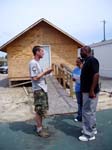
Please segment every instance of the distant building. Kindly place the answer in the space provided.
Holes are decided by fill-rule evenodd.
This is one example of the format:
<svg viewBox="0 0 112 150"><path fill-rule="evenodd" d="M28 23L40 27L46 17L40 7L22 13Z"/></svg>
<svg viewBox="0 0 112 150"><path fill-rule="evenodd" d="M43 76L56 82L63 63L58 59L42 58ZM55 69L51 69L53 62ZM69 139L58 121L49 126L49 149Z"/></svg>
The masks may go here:
<svg viewBox="0 0 112 150"><path fill-rule="evenodd" d="M105 40L107 41L103 41L98 43L91 44L90 46L94 52L94 57L95 55L96 59L97 57L100 63L100 75L103 77L112 78L112 40Z"/></svg>
<svg viewBox="0 0 112 150"><path fill-rule="evenodd" d="M0 66L4 66L2 65L7 64L7 59L3 57L0 57Z"/></svg>
<svg viewBox="0 0 112 150"><path fill-rule="evenodd" d="M52 63L60 64L62 63L69 66L71 68L73 68L75 61L77 57L77 49L85 45L70 35L54 25L48 21L42 18L12 39L0 47L0 51L7 52L8 60L8 75L10 83L14 81L24 80L28 80L29 78L29 74L28 65L29 61L33 58L32 50L33 46L37 45L41 45L45 50L45 56L43 60L41 60L41 64L44 68L47 67L51 66Z"/></svg>

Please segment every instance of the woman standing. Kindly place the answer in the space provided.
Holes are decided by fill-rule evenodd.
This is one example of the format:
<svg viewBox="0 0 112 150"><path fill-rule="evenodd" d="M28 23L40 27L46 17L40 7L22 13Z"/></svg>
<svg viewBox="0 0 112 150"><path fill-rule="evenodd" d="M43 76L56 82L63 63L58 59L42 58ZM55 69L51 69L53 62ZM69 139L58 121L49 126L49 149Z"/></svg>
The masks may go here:
<svg viewBox="0 0 112 150"><path fill-rule="evenodd" d="M74 121L78 122L76 121L82 121L82 94L80 90L80 80L81 70L83 63L83 61L79 56L76 60L76 66L72 72L72 77L74 82L75 80L75 88L74 89L76 96L78 107L78 113L76 118L74 118Z"/></svg>

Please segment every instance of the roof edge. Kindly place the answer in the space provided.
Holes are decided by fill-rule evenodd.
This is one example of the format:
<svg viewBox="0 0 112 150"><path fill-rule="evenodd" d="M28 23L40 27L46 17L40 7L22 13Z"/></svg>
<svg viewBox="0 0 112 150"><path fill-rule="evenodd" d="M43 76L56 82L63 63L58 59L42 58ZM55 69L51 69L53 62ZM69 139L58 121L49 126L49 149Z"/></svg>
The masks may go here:
<svg viewBox="0 0 112 150"><path fill-rule="evenodd" d="M111 44L112 44L112 39L108 39L110 40L101 41L96 43L90 44L90 47L95 47L104 45Z"/></svg>
<svg viewBox="0 0 112 150"><path fill-rule="evenodd" d="M45 22L59 31L62 32L62 33L70 38L80 45L80 47L84 46L85 44L81 42L69 34L58 27L52 23L47 20L43 18L40 19L36 22L34 23L30 26L21 32L11 39L1 46L0 47L0 51L6 52L7 51L3 49L9 44L15 40L23 34L34 27L38 24L43 21Z"/></svg>

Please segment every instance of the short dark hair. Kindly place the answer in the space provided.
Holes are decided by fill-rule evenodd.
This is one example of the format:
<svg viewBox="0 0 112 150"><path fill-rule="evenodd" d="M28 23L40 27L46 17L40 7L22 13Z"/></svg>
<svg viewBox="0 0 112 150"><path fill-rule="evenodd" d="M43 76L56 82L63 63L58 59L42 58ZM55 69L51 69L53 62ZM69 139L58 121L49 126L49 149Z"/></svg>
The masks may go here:
<svg viewBox="0 0 112 150"><path fill-rule="evenodd" d="M83 49L87 50L88 53L91 53L91 47L86 45L86 46L83 47Z"/></svg>
<svg viewBox="0 0 112 150"><path fill-rule="evenodd" d="M32 50L33 55L35 56L37 51L40 51L41 47L42 46L34 46Z"/></svg>

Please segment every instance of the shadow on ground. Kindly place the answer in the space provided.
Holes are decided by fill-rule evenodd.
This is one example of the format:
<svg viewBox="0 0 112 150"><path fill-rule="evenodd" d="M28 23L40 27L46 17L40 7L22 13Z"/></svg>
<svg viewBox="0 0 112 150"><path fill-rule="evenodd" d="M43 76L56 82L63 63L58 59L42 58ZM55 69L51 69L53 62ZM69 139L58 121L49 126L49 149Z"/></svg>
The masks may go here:
<svg viewBox="0 0 112 150"><path fill-rule="evenodd" d="M67 116L63 115L58 116L53 117L53 119L52 120L48 122L48 126L49 125L53 126L55 130L57 130L61 132L67 136L71 136L77 139L77 138L80 134L81 129L81 125L79 122L79 126L76 126L73 120L73 115L65 115Z"/></svg>
<svg viewBox="0 0 112 150"><path fill-rule="evenodd" d="M21 131L22 132L26 134L30 134L35 135L35 126L33 124L29 124L26 122L15 122L13 123L9 123L9 129L15 132Z"/></svg>
<svg viewBox="0 0 112 150"><path fill-rule="evenodd" d="M8 78L3 78L5 79L1 79L0 82L0 87L9 87L9 83Z"/></svg>
<svg viewBox="0 0 112 150"><path fill-rule="evenodd" d="M49 138L44 139L40 137L38 137L34 129L35 122L31 120L32 121L20 122L4 123L0 123L0 150L28 150L75 150L73 149L82 150L112 150L112 141L111 143L112 135L112 118L111 113L112 115L112 109L108 110L102 111L101 112L97 112L97 121L98 133L96 137L96 140L87 142L79 142L78 137L82 134L80 133L81 129L81 123L75 123L73 120L73 115L61 115L49 117L44 121L44 124L49 127L49 130L51 134L51 137Z"/></svg>

